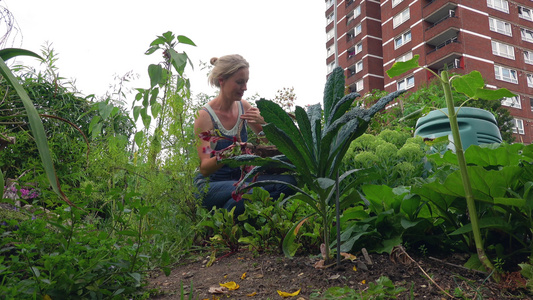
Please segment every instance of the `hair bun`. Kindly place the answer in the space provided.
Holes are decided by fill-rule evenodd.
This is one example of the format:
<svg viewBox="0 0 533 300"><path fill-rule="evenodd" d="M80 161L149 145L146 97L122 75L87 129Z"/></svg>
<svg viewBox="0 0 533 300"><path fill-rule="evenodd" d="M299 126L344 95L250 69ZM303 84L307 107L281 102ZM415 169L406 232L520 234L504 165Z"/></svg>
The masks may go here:
<svg viewBox="0 0 533 300"><path fill-rule="evenodd" d="M214 57L210 59L210 61L211 65L215 65L216 61L217 63L218 58L216 57Z"/></svg>

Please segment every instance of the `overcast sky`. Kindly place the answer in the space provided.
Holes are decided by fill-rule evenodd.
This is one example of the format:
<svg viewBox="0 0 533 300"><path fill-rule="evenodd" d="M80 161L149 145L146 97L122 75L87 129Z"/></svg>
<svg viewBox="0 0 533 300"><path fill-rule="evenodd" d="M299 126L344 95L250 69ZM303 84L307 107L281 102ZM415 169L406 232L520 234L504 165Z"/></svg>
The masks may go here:
<svg viewBox="0 0 533 300"><path fill-rule="evenodd" d="M208 62L211 57L237 53L243 55L250 64L250 79L245 98L257 93L262 97L272 99L278 89L294 87L298 105L321 103L326 79L325 16L325 0L270 0L266 1L244 0L156 0L147 1L127 0L95 0L91 1L69 0L0 0L0 5L10 10L20 31L6 47L19 47L39 53L42 47L48 41L59 55L59 76L76 79L76 85L83 94L103 95L108 89L115 75L123 75L129 71L139 74L141 78L130 85L134 88L149 88L147 69L149 64L160 62L161 54L144 55L150 43L159 35L167 31L190 38L198 46L179 45L177 51L186 51L195 66L194 71L188 67L186 74L191 78L191 87L194 94L201 92L213 95L216 90L208 86L205 71L200 71L199 61Z"/></svg>

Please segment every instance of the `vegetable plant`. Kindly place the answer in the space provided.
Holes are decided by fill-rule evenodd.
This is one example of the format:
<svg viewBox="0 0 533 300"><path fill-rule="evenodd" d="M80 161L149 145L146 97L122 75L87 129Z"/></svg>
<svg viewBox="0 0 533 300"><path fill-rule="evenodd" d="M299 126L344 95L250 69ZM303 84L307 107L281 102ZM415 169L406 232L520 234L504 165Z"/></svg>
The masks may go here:
<svg viewBox="0 0 533 300"><path fill-rule="evenodd" d="M451 130L454 142L461 178L461 183L463 187L467 204L468 211L477 252L479 259L486 268L491 271L496 271L493 265L486 255L480 231L474 196L472 188L471 178L468 171L457 120L458 109L455 108L452 95L452 86L456 91L464 94L470 98L468 100L486 99L489 100L498 100L504 97L510 97L515 96L510 91L503 89L493 90L485 88L485 84L480 72L474 71L465 75L455 75L450 77L446 69L439 74L428 68L420 66L418 62L419 55L415 55L411 60L404 62L397 62L386 72L390 78L394 77L416 68L423 68L434 74L441 84L444 90L445 98ZM498 277L497 272L495 274L497 279Z"/></svg>
<svg viewBox="0 0 533 300"><path fill-rule="evenodd" d="M334 68L325 85L323 102L324 109L318 104L308 106L307 111L297 105L294 113L296 122L276 103L263 99L256 102L267 124L262 127L267 137L284 155L264 159L254 155L243 155L222 161L234 166L246 164L256 166L245 177L240 186L242 191L252 188L274 183L288 184L280 181L267 181L255 182L244 188L243 183L249 178L269 167L280 167L296 173L300 181L309 191L294 185L287 184L297 192L292 198L306 203L313 209L312 213L298 221L286 235L283 244L283 251L288 256L293 256L297 248L293 241L302 223L317 214L322 220L323 240L325 247L324 260L330 260L330 227L333 222L335 203L335 196L339 195L339 207L344 207L352 198L348 197L348 193L361 179L353 180L348 184L342 185L343 181L359 170L348 170L339 176L338 172L342 164L343 158L353 140L364 133L372 117L404 91L397 91L379 99L374 105L367 109L360 107L351 108L352 102L360 95L356 93L345 94L345 80L342 68Z"/></svg>

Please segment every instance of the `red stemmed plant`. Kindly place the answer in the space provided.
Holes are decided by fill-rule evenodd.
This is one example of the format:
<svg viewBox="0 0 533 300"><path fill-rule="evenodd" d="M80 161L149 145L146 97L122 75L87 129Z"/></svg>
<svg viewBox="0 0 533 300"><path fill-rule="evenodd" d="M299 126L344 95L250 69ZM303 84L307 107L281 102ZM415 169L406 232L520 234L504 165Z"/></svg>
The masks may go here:
<svg viewBox="0 0 533 300"><path fill-rule="evenodd" d="M221 132L217 129L201 132L198 137L203 140L208 142L215 143L220 140L228 140L233 143L227 147L220 150L216 150L212 149L208 146L202 148L203 153L208 153L212 155L217 158L217 162L229 158L245 154L254 155L248 142L241 142L237 136L228 137L221 134ZM254 166L244 165L240 166L241 172L241 178L233 185L238 186L243 181L246 174L252 170ZM242 189L241 192L232 191L232 198L236 201L240 201L242 198ZM257 175L253 178L252 182L256 181Z"/></svg>

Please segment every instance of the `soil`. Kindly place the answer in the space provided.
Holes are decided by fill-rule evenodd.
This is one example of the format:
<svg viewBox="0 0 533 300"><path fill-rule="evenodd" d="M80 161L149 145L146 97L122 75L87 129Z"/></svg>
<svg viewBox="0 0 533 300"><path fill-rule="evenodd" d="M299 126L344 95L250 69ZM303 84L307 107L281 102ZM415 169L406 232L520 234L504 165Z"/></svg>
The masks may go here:
<svg viewBox="0 0 533 300"><path fill-rule="evenodd" d="M221 255L208 268L209 256L198 257L174 268L168 277L161 273L154 273L149 280L148 288L157 294L151 299L181 299L181 285L185 293L185 299L283 299L277 291L292 293L299 291L297 295L285 298L297 300L319 298L310 298L311 294L322 293L332 287L349 287L355 290L363 291L370 288L370 283L375 283L382 276L386 276L394 283L395 287L402 287L406 290L397 295L397 299L450 299L452 295L458 299L523 299L528 297L525 289L519 286L525 281L518 273L514 273L499 284L487 279L487 274L466 269L461 266L468 258L460 255L451 255L445 258L421 257L412 257L404 251L399 255L371 254L366 257L360 253L350 259L344 258L339 267L333 266L322 268L315 267L320 257L295 257L291 259L277 254L253 254L247 251L242 250L236 253ZM220 287L220 283L235 282L239 287L233 291ZM191 282L193 287L193 297L189 298ZM431 276L434 282L428 279L424 272ZM214 293L215 289L225 291L222 293ZM440 288L451 294L447 296ZM364 298L368 299L390 299L388 298ZM454 294L457 289L461 294Z"/></svg>

